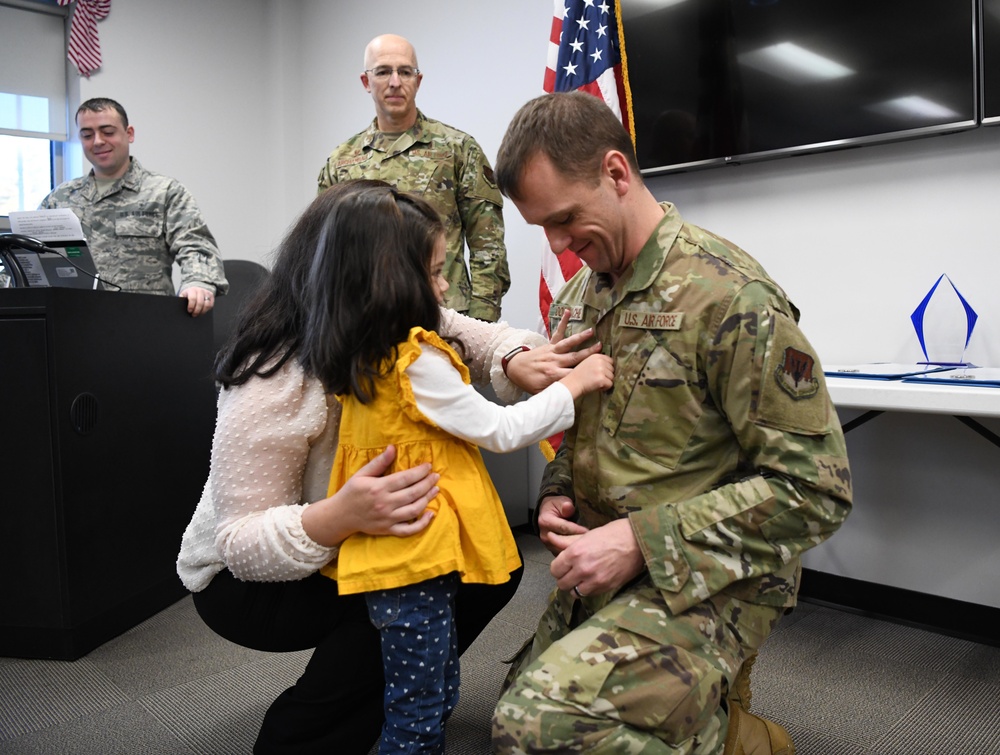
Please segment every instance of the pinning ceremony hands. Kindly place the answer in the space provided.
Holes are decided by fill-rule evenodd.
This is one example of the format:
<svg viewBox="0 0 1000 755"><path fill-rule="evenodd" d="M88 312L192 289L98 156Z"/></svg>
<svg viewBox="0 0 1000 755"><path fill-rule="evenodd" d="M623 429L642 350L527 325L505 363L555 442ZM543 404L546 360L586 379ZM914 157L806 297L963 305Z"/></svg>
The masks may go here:
<svg viewBox="0 0 1000 755"><path fill-rule="evenodd" d="M573 368L592 355L601 353L602 344L597 342L586 348L581 348L583 344L593 337L593 330L589 328L571 336L565 336L571 312L567 310L563 314L558 326L552 335L549 344L523 352L509 361L506 373L510 380L519 387L530 393L537 393L552 383L557 381L568 375Z"/></svg>
<svg viewBox="0 0 1000 755"><path fill-rule="evenodd" d="M614 378L614 364L611 358L602 354L592 354L585 359L559 382L569 389L575 400L588 393L600 390L606 390L612 387Z"/></svg>

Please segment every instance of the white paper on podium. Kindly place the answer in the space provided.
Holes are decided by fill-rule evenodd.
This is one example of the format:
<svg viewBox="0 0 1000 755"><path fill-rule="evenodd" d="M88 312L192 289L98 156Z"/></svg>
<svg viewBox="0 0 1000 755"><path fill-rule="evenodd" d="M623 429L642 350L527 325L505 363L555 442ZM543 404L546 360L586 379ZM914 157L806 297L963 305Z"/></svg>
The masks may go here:
<svg viewBox="0 0 1000 755"><path fill-rule="evenodd" d="M42 242L75 241L86 242L79 219L70 208L61 208L26 211L12 211L9 215L12 233L30 237Z"/></svg>

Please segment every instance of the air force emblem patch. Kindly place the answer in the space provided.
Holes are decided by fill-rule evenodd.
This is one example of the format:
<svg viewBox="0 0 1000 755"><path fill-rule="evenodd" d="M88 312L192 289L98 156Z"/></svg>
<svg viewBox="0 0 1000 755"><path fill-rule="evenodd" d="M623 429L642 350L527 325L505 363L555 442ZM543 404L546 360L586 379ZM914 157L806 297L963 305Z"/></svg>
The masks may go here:
<svg viewBox="0 0 1000 755"><path fill-rule="evenodd" d="M790 396L796 400L810 398L816 395L819 389L819 381L814 377L815 359L809 354L794 348L789 347L785 349L783 362L775 369L775 377L779 386Z"/></svg>

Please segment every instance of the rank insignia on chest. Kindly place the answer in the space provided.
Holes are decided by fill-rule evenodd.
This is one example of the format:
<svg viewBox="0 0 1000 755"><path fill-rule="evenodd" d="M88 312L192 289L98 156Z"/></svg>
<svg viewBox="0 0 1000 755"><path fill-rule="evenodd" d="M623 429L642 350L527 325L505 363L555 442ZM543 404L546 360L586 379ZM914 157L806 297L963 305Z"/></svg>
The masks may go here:
<svg viewBox="0 0 1000 755"><path fill-rule="evenodd" d="M618 326L651 330L669 330L673 331L680 330L685 313L673 312L666 313L631 310L623 310L618 313Z"/></svg>
<svg viewBox="0 0 1000 755"><path fill-rule="evenodd" d="M783 362L775 369L775 377L780 387L794 399L800 399L809 398L817 394L819 387L819 382L814 376L815 360L812 355L793 348L789 347L785 349Z"/></svg>

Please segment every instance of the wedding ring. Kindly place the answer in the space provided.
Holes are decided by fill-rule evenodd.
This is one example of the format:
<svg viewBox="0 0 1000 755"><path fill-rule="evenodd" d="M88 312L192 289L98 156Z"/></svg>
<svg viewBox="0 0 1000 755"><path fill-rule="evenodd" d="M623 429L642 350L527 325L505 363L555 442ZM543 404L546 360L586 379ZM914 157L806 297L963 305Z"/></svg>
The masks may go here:
<svg viewBox="0 0 1000 755"><path fill-rule="evenodd" d="M572 592L579 598L583 598L584 596L579 590L577 585L572 588Z"/></svg>

